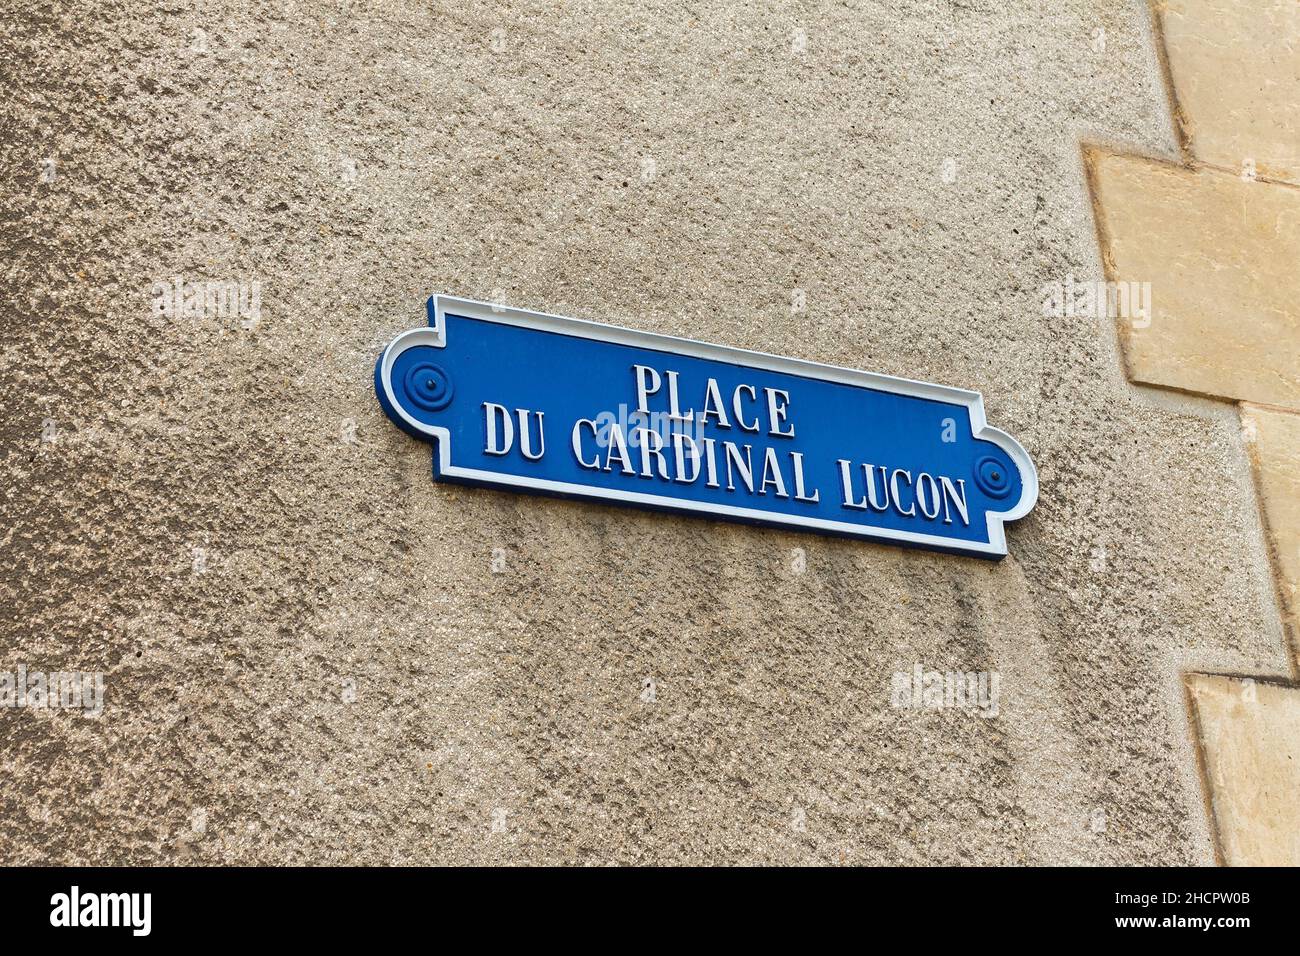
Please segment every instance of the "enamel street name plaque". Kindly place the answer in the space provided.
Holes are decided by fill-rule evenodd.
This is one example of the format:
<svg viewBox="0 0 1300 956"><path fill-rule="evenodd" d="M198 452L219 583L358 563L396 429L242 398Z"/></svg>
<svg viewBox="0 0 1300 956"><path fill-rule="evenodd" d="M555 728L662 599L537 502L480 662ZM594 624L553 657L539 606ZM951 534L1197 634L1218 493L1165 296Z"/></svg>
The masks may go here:
<svg viewBox="0 0 1300 956"><path fill-rule="evenodd" d="M1037 499L1037 473L1024 448L1007 434L986 424L980 393L438 295L427 300L428 326L401 334L382 352L375 370L379 403L398 426L433 445L434 478L863 538L989 557L1006 555L1004 524L1028 514Z"/></svg>

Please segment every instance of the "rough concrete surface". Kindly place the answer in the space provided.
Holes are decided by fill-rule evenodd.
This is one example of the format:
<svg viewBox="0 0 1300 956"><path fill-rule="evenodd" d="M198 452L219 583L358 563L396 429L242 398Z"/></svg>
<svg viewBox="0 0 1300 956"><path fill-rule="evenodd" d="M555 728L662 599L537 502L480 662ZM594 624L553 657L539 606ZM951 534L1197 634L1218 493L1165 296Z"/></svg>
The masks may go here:
<svg viewBox="0 0 1300 956"><path fill-rule="evenodd" d="M1108 320L1044 318L1039 287L1065 277L1102 278L1079 146L1082 138L1177 156L1145 4L1119 0L691 4L35 2L1 17L4 284L0 408L0 668L103 671L106 706L98 719L58 710L0 710L0 859L13 863L1205 863L1214 860L1181 687L1186 668L1285 676L1288 666L1248 462L1231 407L1126 385ZM389 425L373 397L372 365L383 343L421 321L423 297L436 291L983 390L990 421L1020 437L1040 467L1040 504L1009 532L1011 556L1000 563L432 483L429 449ZM891 708L891 673L924 668L1000 672L999 716ZM158 315L152 285L175 277L261 283L261 321Z"/></svg>

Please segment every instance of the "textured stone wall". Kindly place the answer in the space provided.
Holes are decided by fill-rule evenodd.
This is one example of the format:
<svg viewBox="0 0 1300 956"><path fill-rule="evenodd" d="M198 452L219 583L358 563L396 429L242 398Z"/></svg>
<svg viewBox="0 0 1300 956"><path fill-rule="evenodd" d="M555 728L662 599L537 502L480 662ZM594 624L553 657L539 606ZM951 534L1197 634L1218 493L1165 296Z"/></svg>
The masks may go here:
<svg viewBox="0 0 1300 956"><path fill-rule="evenodd" d="M1183 154L1179 165L1092 149L1088 161L1108 276L1120 283L1145 282L1158 291L1158 303L1141 322L1120 323L1127 368L1133 381L1240 402L1243 446L1253 462L1281 609L1292 652L1288 674L1188 674L1188 688L1220 862L1253 865L1300 865L1300 709L1297 592L1300 573L1300 276L1295 266L1300 249L1300 57L1300 4L1292 0L1166 0L1154 6L1161 53Z"/></svg>
<svg viewBox="0 0 1300 956"><path fill-rule="evenodd" d="M1130 385L1111 318L1044 315L1045 285L1105 278L1080 141L1182 162L1150 13L1130 0L814 4L145 3L92 1L75 7L33 2L3 18L3 317L0 396L0 668L103 673L104 709L98 718L56 709L0 709L0 854L7 862L354 862L1205 863L1216 859L1182 675L1201 672L1287 680L1290 665L1253 474L1236 408L1220 400ZM429 449L389 425L373 397L372 364L384 342L417 323L435 291L982 390L990 420L1023 441L1041 470L1038 509L1009 530L1010 557L999 563L432 483ZM999 715L891 707L891 676L917 666L1000 675ZM166 315L159 301L171 280L235 282L260 308Z"/></svg>

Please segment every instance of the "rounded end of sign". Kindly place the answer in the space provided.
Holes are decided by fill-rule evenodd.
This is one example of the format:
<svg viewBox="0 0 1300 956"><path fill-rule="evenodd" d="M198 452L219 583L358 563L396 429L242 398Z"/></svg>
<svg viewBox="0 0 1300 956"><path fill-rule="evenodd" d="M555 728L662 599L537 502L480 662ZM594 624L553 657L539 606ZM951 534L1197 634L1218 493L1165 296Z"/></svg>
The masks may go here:
<svg viewBox="0 0 1300 956"><path fill-rule="evenodd" d="M1014 521L1028 514L1036 504L1038 493L1038 478L1036 468L1028 453L1017 440L1005 432L986 425L978 437L991 441L1005 453L1019 474L1020 493L1018 499L1011 502L1007 512L993 512L1004 521ZM974 476L976 484L983 493L994 499L1007 499L1013 489L1014 483L1003 462L996 455L983 456L975 462Z"/></svg>
<svg viewBox="0 0 1300 956"><path fill-rule="evenodd" d="M397 337L380 355L375 368L375 384L377 397L385 413L398 425L409 433L426 439L437 436L439 430L433 415L448 406L454 398L454 384L444 361L433 361L443 355L444 339L440 328L423 328L409 331Z"/></svg>

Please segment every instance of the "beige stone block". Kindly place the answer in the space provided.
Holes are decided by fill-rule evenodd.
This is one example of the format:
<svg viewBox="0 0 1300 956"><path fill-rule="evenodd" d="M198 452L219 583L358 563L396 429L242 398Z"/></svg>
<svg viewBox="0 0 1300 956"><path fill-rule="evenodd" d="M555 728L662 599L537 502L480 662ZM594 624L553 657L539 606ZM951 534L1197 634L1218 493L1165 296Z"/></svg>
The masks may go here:
<svg viewBox="0 0 1300 956"><path fill-rule="evenodd" d="M1293 651L1300 650L1300 414L1246 405L1243 409L1243 427L1253 458L1257 483L1285 617Z"/></svg>
<svg viewBox="0 0 1300 956"><path fill-rule="evenodd" d="M1300 4L1293 0L1163 0L1157 6L1184 139L1196 159L1235 170L1253 168L1257 175L1300 182Z"/></svg>
<svg viewBox="0 0 1300 956"><path fill-rule="evenodd" d="M1188 681L1214 822L1224 863L1231 865L1300 865L1300 689L1220 676L1192 675Z"/></svg>
<svg viewBox="0 0 1300 956"><path fill-rule="evenodd" d="M1208 169L1195 170L1143 158L1090 150L1088 162L1107 270L1112 280L1150 284L1150 315L1119 318L1128 374L1134 381L1216 396L1300 409L1300 208L1300 188L1255 182Z"/></svg>

